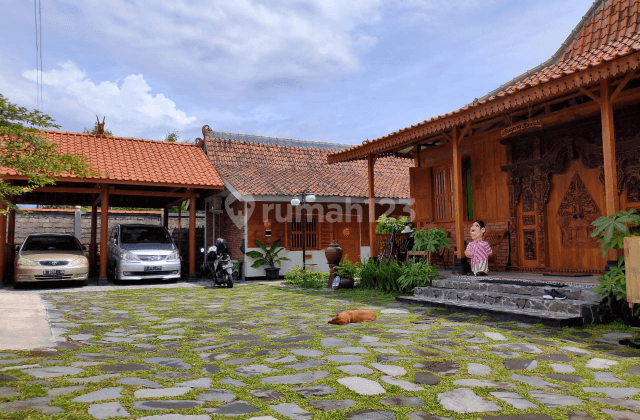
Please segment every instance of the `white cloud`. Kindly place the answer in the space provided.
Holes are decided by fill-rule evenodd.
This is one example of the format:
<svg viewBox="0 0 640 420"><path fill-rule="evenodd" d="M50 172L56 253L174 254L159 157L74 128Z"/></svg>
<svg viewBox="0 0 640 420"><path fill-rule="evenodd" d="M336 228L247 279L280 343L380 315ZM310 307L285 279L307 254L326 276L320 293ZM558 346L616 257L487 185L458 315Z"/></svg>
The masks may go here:
<svg viewBox="0 0 640 420"><path fill-rule="evenodd" d="M148 137L150 133L165 132L169 130L183 130L197 125L197 119L176 108L176 104L162 93L152 94L150 87L142 75L129 74L121 81L103 81L95 84L74 62L69 61L57 64L60 68L44 71L42 77L46 95L44 101L49 110L64 114L73 121L82 121L86 128L93 127L95 115L106 116L106 127L116 135L125 136L143 136ZM36 70L23 71L23 77L32 82L36 82Z"/></svg>
<svg viewBox="0 0 640 420"><path fill-rule="evenodd" d="M187 1L183 0L141 0L133 2L126 0L99 1L67 0L72 8L59 6L49 13L50 24L63 33L74 31L99 48L105 57L132 59L152 63L157 71L170 73L176 71L231 83L260 81L283 77L323 79L356 71L360 68L359 55L375 44L377 39L358 29L360 25L378 21L378 8L383 0L307 0L294 2L278 0L262 3L252 0ZM62 25L68 15L73 15L74 21L93 22L85 26L77 25L70 29L68 25Z"/></svg>

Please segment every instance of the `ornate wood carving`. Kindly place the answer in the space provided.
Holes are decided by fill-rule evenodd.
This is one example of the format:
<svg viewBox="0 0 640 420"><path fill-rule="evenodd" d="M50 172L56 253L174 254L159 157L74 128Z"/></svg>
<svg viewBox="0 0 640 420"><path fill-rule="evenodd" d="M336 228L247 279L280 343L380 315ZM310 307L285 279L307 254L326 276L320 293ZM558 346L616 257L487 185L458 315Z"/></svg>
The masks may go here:
<svg viewBox="0 0 640 420"><path fill-rule="evenodd" d="M532 187L528 186L524 188L523 187L522 196L522 205L523 203L522 210L524 212L532 212L535 210L534 201L534 193L531 188Z"/></svg>
<svg viewBox="0 0 640 420"><path fill-rule="evenodd" d="M537 260L536 253L536 245L535 230L531 229L523 229L524 241L524 252L525 260Z"/></svg>
<svg viewBox="0 0 640 420"><path fill-rule="evenodd" d="M562 200L558 210L557 221L561 231L561 243L563 247L568 248L578 244L590 246L597 246L597 242L589 236L594 229L591 223L601 216L601 211L577 172L573 178Z"/></svg>
<svg viewBox="0 0 640 420"><path fill-rule="evenodd" d="M524 215L523 217L522 215L523 226L535 226L535 215Z"/></svg>

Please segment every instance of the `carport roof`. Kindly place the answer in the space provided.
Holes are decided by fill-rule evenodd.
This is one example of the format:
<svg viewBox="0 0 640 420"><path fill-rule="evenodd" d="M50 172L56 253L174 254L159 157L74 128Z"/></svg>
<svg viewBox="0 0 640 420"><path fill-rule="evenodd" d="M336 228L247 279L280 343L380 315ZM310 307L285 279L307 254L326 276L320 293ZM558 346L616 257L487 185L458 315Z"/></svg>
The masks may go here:
<svg viewBox="0 0 640 420"><path fill-rule="evenodd" d="M60 152L86 156L87 160L99 174L82 179L70 174L63 174L58 180L68 182L78 181L114 184L130 184L185 187L203 189L223 189L223 182L200 146L192 144L108 136L101 137L93 134L56 131L45 131L44 138L57 144ZM20 176L15 170L8 168L0 168L0 173L8 178L19 178Z"/></svg>

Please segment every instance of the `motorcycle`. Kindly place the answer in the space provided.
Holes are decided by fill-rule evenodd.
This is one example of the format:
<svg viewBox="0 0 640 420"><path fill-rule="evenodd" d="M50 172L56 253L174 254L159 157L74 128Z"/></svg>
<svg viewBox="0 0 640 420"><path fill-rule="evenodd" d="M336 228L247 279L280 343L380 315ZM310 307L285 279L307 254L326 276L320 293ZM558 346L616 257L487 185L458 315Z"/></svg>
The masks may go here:
<svg viewBox="0 0 640 420"><path fill-rule="evenodd" d="M239 277L239 273L231 261L226 241L222 238L218 238L215 243L216 244L209 247L205 256L205 261L204 265L207 267L210 274L215 285L225 285L232 289L234 281L237 281Z"/></svg>

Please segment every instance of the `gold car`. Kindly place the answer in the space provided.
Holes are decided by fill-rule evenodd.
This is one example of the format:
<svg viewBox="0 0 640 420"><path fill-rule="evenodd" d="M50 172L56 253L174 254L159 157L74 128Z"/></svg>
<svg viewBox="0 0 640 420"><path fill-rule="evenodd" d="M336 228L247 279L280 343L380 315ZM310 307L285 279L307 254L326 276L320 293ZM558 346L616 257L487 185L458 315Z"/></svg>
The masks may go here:
<svg viewBox="0 0 640 420"><path fill-rule="evenodd" d="M19 247L15 265L15 282L16 286L22 283L45 281L73 281L80 282L85 286L88 277L89 265L88 261L84 254L83 247L76 237L70 234L32 234L28 235Z"/></svg>

